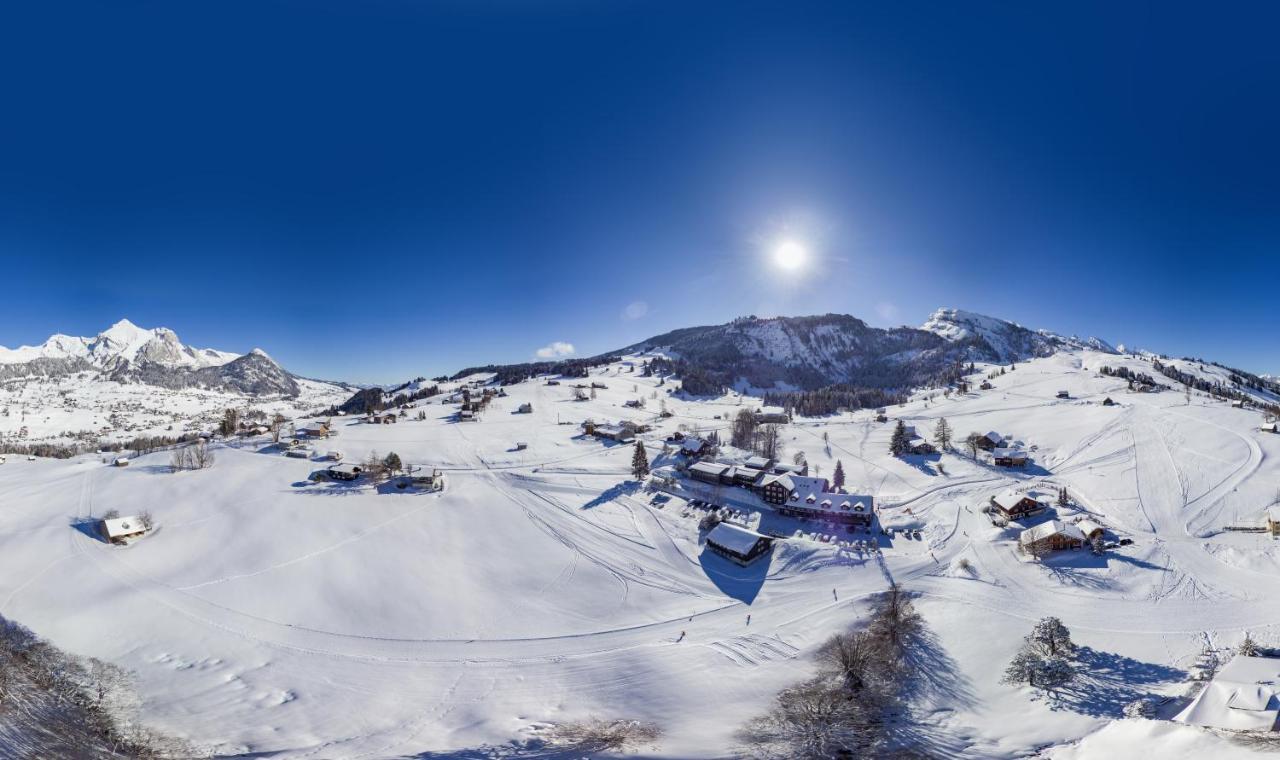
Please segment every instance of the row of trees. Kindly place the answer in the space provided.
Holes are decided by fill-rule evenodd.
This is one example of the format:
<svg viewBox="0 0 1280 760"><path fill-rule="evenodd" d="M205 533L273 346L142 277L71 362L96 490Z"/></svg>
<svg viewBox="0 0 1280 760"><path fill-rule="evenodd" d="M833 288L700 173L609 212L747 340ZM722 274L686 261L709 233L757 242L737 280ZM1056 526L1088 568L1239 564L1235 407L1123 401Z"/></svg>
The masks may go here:
<svg viewBox="0 0 1280 760"><path fill-rule="evenodd" d="M890 453L895 456L902 456L908 452L910 447L911 435L902 419L898 419L890 442ZM949 422L944 418L939 418L934 430L933 441L939 451L946 451L952 449L953 435ZM977 434L972 434L976 447Z"/></svg>
<svg viewBox="0 0 1280 760"><path fill-rule="evenodd" d="M215 458L207 443L203 441L199 441L177 448L172 452L170 462L171 467L174 472L185 470L196 470L209 468L214 464Z"/></svg>
<svg viewBox="0 0 1280 760"><path fill-rule="evenodd" d="M781 436L779 426L771 423L759 424L753 411L744 408L740 410L732 422L730 443L736 447L752 451L769 459L777 460L782 452Z"/></svg>

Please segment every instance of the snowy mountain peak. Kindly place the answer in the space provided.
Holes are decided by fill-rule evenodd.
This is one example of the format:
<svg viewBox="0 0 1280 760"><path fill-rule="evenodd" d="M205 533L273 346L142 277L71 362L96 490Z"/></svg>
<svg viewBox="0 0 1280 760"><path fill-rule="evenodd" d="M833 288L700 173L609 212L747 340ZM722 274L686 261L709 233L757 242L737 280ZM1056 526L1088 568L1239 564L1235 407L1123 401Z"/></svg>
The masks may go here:
<svg viewBox="0 0 1280 760"><path fill-rule="evenodd" d="M127 319L122 319L92 338L55 334L38 346L24 346L14 349L0 347L0 364L22 364L38 360L85 360L95 367L115 369L128 364L146 363L169 367L199 368L223 365L237 358L237 354L209 349L197 349L183 345L174 331L163 327L149 329L140 327Z"/></svg>
<svg viewBox="0 0 1280 760"><path fill-rule="evenodd" d="M1061 349L1088 349L1112 353L1117 350L1104 340L1094 337L1082 339L1075 336L1067 337L1044 330L1033 331L1014 322L954 308L940 308L933 313L921 328L954 343L969 343L989 353L1002 362L1010 362L1029 357L1047 355Z"/></svg>

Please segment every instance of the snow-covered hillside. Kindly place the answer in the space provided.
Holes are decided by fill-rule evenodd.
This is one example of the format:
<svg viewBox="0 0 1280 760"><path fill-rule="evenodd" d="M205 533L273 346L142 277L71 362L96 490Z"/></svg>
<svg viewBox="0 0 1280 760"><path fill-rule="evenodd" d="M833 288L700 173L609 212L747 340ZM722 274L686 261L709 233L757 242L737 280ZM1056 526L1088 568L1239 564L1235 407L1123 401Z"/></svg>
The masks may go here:
<svg viewBox="0 0 1280 760"><path fill-rule="evenodd" d="M1225 529L1259 524L1280 483L1280 435L1261 432L1262 414L1196 393L1142 392L1102 367L1154 375L1150 359L1076 347L1008 366L979 363L965 393L919 392L887 414L927 436L945 416L957 436L996 430L1032 457L1026 469L1002 469L965 451L897 458L888 453L892 427L867 410L783 425L783 460L803 452L814 474L829 478L839 461L851 492L875 495L879 524L896 532L853 535L780 515L744 489L701 486L679 475L660 497L629 481L633 447L585 437L577 423L626 419L653 427L639 436L656 468L677 463L665 439L677 431L728 434L731 417L761 402L732 393L701 401L682 399L669 378L640 376L637 355L592 371L593 398L573 401L575 379L533 379L507 387L474 422L458 422L455 390L475 378L449 383L387 425L334 416L335 438L315 444L317 454L337 449L348 463L395 451L406 464L444 472L445 490L430 494L367 481L314 483L308 477L329 463L285 457L266 437L217 445L212 469L173 474L162 452L113 468L94 455L63 461L11 458L0 469L7 529L0 532L0 610L72 652L110 660L137 672L147 722L227 755L269 755L280 758L390 758L442 752L462 757L535 756L540 726L594 715L651 721L666 732L650 755L665 758L741 757L736 731L783 689L813 673L813 654L827 637L860 621L868 598L893 581L916 594L932 643L922 667L937 675L935 689L913 696L914 723L902 741L929 756L1100 758L1139 745L1162 757L1250 752L1197 729L1121 718L1123 706L1140 697L1169 698L1158 714L1167 719L1191 694L1186 672L1203 648L1237 645L1247 631L1263 645L1280 645L1280 604L1269 591L1280 557L1269 536ZM1008 489L1071 497L1050 512L1063 521L1085 516L1104 526L1111 547L1102 554L1069 550L1037 561L1017 550L1018 525L998 527L983 510L992 497ZM1000 683L1003 669L1036 619L1057 615L1073 632L1083 677L1056 699ZM694 498L713 498L751 516L752 525L781 536L770 555L743 569L706 549ZM158 529L131 546L111 546L94 537L90 518L146 510ZM823 541L819 534L876 542L877 552Z"/></svg>

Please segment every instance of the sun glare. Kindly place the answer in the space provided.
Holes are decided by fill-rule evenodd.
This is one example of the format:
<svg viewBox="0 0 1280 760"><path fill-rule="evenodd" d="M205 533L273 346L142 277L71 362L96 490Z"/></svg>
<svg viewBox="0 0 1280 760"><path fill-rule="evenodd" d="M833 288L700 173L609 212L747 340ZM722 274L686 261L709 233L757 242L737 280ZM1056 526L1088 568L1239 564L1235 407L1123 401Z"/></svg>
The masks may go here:
<svg viewBox="0 0 1280 760"><path fill-rule="evenodd" d="M777 266L784 270L793 271L800 269L805 264L808 255L806 249L799 243L792 240L780 242L774 251L774 260Z"/></svg>

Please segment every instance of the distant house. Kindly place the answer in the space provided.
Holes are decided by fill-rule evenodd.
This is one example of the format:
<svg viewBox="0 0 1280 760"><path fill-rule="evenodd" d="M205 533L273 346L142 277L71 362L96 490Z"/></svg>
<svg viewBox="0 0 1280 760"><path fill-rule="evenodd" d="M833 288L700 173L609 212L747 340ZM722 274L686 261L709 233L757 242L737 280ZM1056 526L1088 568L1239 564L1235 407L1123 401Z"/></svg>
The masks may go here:
<svg viewBox="0 0 1280 760"><path fill-rule="evenodd" d="M1280 507L1270 507L1266 513L1266 526L1268 531L1272 537L1280 536Z"/></svg>
<svg viewBox="0 0 1280 760"><path fill-rule="evenodd" d="M1114 406L1115 402L1109 397L1107 397L1103 400L1102 405L1107 406Z"/></svg>
<svg viewBox="0 0 1280 760"><path fill-rule="evenodd" d="M921 437L915 436L908 441L907 447L908 453L919 455L923 455L935 453L935 447Z"/></svg>
<svg viewBox="0 0 1280 760"><path fill-rule="evenodd" d="M436 469L425 471L416 469L404 477L408 485L422 489L438 489L443 487L444 483L443 473Z"/></svg>
<svg viewBox="0 0 1280 760"><path fill-rule="evenodd" d="M531 403L523 403L517 408L516 413L525 414L532 413L533 407Z"/></svg>
<svg viewBox="0 0 1280 760"><path fill-rule="evenodd" d="M880 423L884 423L888 421L888 417L884 410L877 410L875 417L875 421Z"/></svg>
<svg viewBox="0 0 1280 760"><path fill-rule="evenodd" d="M310 449L302 447L292 448L285 451L285 456L292 458L298 458L305 459L310 457L312 453Z"/></svg>
<svg viewBox="0 0 1280 760"><path fill-rule="evenodd" d="M131 461L127 457L118 457L113 462L114 467L127 467Z"/></svg>
<svg viewBox="0 0 1280 760"><path fill-rule="evenodd" d="M359 464L344 463L330 466L327 470L328 476L336 480L349 481L353 481L359 478L364 469Z"/></svg>
<svg viewBox="0 0 1280 760"><path fill-rule="evenodd" d="M1051 520L1022 531L1019 538L1019 546L1026 551L1033 553L1058 550L1079 548L1085 541L1085 536L1076 525L1068 524L1058 520Z"/></svg>
<svg viewBox="0 0 1280 760"><path fill-rule="evenodd" d="M1273 434L1280 433L1280 423L1275 422L1263 423L1259 428L1260 432L1272 433Z"/></svg>
<svg viewBox="0 0 1280 760"><path fill-rule="evenodd" d="M1231 401L1231 406L1234 408L1243 408L1245 404L1243 400L1238 399Z"/></svg>
<svg viewBox="0 0 1280 760"><path fill-rule="evenodd" d="M637 399L632 399L624 402L624 406L630 408L642 408L644 404L643 400Z"/></svg>
<svg viewBox="0 0 1280 760"><path fill-rule="evenodd" d="M546 385L551 386L556 386L560 385L560 381L553 379L549 379L546 381Z"/></svg>
<svg viewBox="0 0 1280 760"><path fill-rule="evenodd" d="M1200 693L1173 720L1192 725L1237 731L1271 732L1276 730L1277 719L1280 715L1280 659L1237 654L1213 676Z"/></svg>
<svg viewBox="0 0 1280 760"><path fill-rule="evenodd" d="M708 442L700 438L692 436L688 436L679 441L681 453L688 457L698 457L708 452L712 447Z"/></svg>
<svg viewBox="0 0 1280 760"><path fill-rule="evenodd" d="M979 386L981 390L991 390L994 386L988 381L984 380Z"/></svg>
<svg viewBox="0 0 1280 760"><path fill-rule="evenodd" d="M137 516L103 519L100 524L100 529L104 538L111 543L126 543L129 539L139 537L147 532L147 527L142 519Z"/></svg>
<svg viewBox="0 0 1280 760"><path fill-rule="evenodd" d="M720 484L723 477L730 469L730 465L711 462L697 462L689 467L688 470L690 477L703 482L714 484Z"/></svg>
<svg viewBox="0 0 1280 760"><path fill-rule="evenodd" d="M460 421L476 421L477 419L475 412L469 409L460 409L457 414L457 419Z"/></svg>
<svg viewBox="0 0 1280 760"><path fill-rule="evenodd" d="M514 445L514 450L519 451L527 450L528 446L527 442L521 441L517 441Z"/></svg>
<svg viewBox="0 0 1280 760"><path fill-rule="evenodd" d="M992 460L995 465L1005 467L1023 467L1027 464L1028 458L1024 451L1017 449L1000 447L992 450Z"/></svg>
<svg viewBox="0 0 1280 760"><path fill-rule="evenodd" d="M740 565L747 565L770 551L772 544L772 539L740 526L726 522L720 522L707 534L706 547L715 553L725 557Z"/></svg>
<svg viewBox="0 0 1280 760"><path fill-rule="evenodd" d="M790 422L790 419L784 408L766 406L754 412L755 421L760 424L784 424Z"/></svg>
<svg viewBox="0 0 1280 760"><path fill-rule="evenodd" d="M583 428L585 433L594 437L613 440L620 443L629 443L634 441L637 430L637 426L633 424L624 422L620 423L605 423L585 422Z"/></svg>
<svg viewBox="0 0 1280 760"><path fill-rule="evenodd" d="M343 457L342 452L337 450L331 450L326 453L325 458L334 461L340 461Z"/></svg>
<svg viewBox="0 0 1280 760"><path fill-rule="evenodd" d="M328 425L321 423L314 424L297 429L297 435L309 438L319 439L328 437L330 432Z"/></svg>
<svg viewBox="0 0 1280 760"><path fill-rule="evenodd" d="M1057 398L1062 399L1069 399L1070 395L1068 391L1064 390L1058 390L1056 396Z"/></svg>
<svg viewBox="0 0 1280 760"><path fill-rule="evenodd" d="M773 473L778 475L789 474L803 476L807 476L808 472L808 465L806 461L799 464L775 463L771 468Z"/></svg>
<svg viewBox="0 0 1280 760"><path fill-rule="evenodd" d="M1045 504L1036 500L1033 495L1016 492L1012 490L1007 490L991 498L991 506L1007 519L1018 519L1046 508Z"/></svg>
<svg viewBox="0 0 1280 760"><path fill-rule="evenodd" d="M979 436L976 443L978 448L987 451L991 451L1002 446L1004 442L1004 438L998 432L992 431L980 436Z"/></svg>

